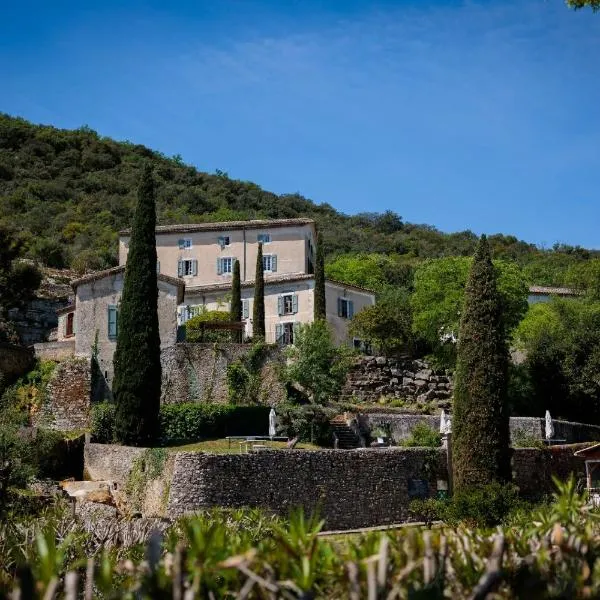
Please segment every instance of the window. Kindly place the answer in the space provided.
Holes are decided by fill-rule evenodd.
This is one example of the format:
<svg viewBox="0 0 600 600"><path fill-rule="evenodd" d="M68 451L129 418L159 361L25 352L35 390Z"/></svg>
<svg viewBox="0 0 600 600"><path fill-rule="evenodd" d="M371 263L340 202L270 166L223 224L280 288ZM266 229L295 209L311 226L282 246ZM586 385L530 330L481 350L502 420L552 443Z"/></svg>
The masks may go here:
<svg viewBox="0 0 600 600"><path fill-rule="evenodd" d="M196 276L198 273L198 265L197 260L193 259L183 259L178 261L178 277L189 276Z"/></svg>
<svg viewBox="0 0 600 600"><path fill-rule="evenodd" d="M233 270L233 265L236 258L234 257L222 257L217 259L217 274L219 275L228 274L232 274Z"/></svg>
<svg viewBox="0 0 600 600"><path fill-rule="evenodd" d="M74 314L75 313L71 312L67 314L66 319L66 323L65 336L70 336L74 335Z"/></svg>
<svg viewBox="0 0 600 600"><path fill-rule="evenodd" d="M257 235L257 239L258 243L260 243L267 244L271 242L271 234L265 233Z"/></svg>
<svg viewBox="0 0 600 600"><path fill-rule="evenodd" d="M294 342L295 323L282 323L276 325L276 342L280 345L292 345Z"/></svg>
<svg viewBox="0 0 600 600"><path fill-rule="evenodd" d="M192 240L190 239L179 239L178 242L179 249L191 249L192 247Z"/></svg>
<svg viewBox="0 0 600 600"><path fill-rule="evenodd" d="M222 249L223 248L230 245L230 236L219 236L218 241L218 242Z"/></svg>
<svg viewBox="0 0 600 600"><path fill-rule="evenodd" d="M112 339L116 338L118 333L118 309L117 305L108 305L107 309L108 311L108 338Z"/></svg>
<svg viewBox="0 0 600 600"><path fill-rule="evenodd" d="M338 298L338 316L342 318L349 319L353 318L354 311L353 306L353 302L345 298Z"/></svg>
<svg viewBox="0 0 600 600"><path fill-rule="evenodd" d="M269 272L277 272L277 255L263 255L263 267L264 271Z"/></svg>
<svg viewBox="0 0 600 600"><path fill-rule="evenodd" d="M248 299L242 299L242 318L244 319L248 319L249 317L249 306L250 300Z"/></svg>
<svg viewBox="0 0 600 600"><path fill-rule="evenodd" d="M284 294L278 297L278 312L279 316L295 314L298 312L298 295L289 293L291 294Z"/></svg>

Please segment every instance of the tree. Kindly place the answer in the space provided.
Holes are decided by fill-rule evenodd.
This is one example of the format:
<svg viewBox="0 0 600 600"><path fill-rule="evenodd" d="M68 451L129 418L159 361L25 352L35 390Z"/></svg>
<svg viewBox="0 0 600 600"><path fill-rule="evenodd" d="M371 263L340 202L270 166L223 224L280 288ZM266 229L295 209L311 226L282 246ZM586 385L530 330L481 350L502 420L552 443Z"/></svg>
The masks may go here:
<svg viewBox="0 0 600 600"><path fill-rule="evenodd" d="M589 7L595 12L600 10L600 0L567 0L568 6L577 10L582 8Z"/></svg>
<svg viewBox="0 0 600 600"><path fill-rule="evenodd" d="M338 347L334 344L329 326L325 321L316 321L313 323L299 326L295 333L294 345L288 349L288 356L290 360L286 373L289 380L300 384L308 393L315 404L323 404L327 401L336 397L342 389L352 358L351 350L344 346Z"/></svg>
<svg viewBox="0 0 600 600"><path fill-rule="evenodd" d="M400 288L391 288L379 296L375 305L364 308L353 317L350 326L350 334L377 347L385 356L403 350L412 351L414 337L412 331L412 313L410 305L410 296L407 290Z"/></svg>
<svg viewBox="0 0 600 600"><path fill-rule="evenodd" d="M316 256L315 265L315 278L314 301L314 321L326 320L326 304L325 281L325 275L324 252L321 232L319 232L317 238Z"/></svg>
<svg viewBox="0 0 600 600"><path fill-rule="evenodd" d="M465 257L449 257L445 258L428 260L418 267L415 273L414 290L411 300L413 311L413 332L426 340L435 349L443 345L444 340L456 338L458 331L461 313L465 298L465 288L472 259ZM528 287L518 264L506 261L494 261L494 266L497 277L497 286L503 309L506 330L509 334L518 324L527 310Z"/></svg>
<svg viewBox="0 0 600 600"><path fill-rule="evenodd" d="M265 325L264 283L264 275L263 250L262 243L258 243L258 248L255 279L253 317L253 338L256 340L261 339L265 340L265 334L266 330Z"/></svg>
<svg viewBox="0 0 600 600"><path fill-rule="evenodd" d="M230 311L230 320L233 322L242 322L242 306L241 291L240 268L239 261L235 259L233 267L232 292ZM233 332L234 341L241 343L242 341L242 330Z"/></svg>
<svg viewBox="0 0 600 600"><path fill-rule="evenodd" d="M115 437L121 443L138 446L152 443L157 433L161 386L160 339L157 307L158 299L157 273L156 266L157 259L155 239L156 214L152 168L146 164L141 177L138 192L138 201L133 223L121 301L119 309L117 342L114 358L114 374L113 391L116 404Z"/></svg>
<svg viewBox="0 0 600 600"><path fill-rule="evenodd" d="M482 236L478 245L471 267L465 292L465 300L459 329L453 410L453 466L454 488L457 492L496 481L501 482L509 481L511 477L509 438L509 419L507 403L507 387L508 351L502 298L497 287L497 273L492 263L487 238Z"/></svg>

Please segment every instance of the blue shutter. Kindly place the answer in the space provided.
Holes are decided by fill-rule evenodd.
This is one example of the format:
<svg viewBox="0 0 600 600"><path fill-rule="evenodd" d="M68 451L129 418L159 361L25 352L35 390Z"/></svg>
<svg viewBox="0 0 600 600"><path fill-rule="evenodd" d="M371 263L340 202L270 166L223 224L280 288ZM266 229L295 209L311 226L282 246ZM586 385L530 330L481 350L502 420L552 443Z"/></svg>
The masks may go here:
<svg viewBox="0 0 600 600"><path fill-rule="evenodd" d="M179 249L184 249L185 247L185 243L184 239L179 239L178 241L178 245Z"/></svg>
<svg viewBox="0 0 600 600"><path fill-rule="evenodd" d="M278 299L278 315L281 316L284 314L284 300L283 296L279 296Z"/></svg>
<svg viewBox="0 0 600 600"><path fill-rule="evenodd" d="M182 277L183 275L183 262L184 261L180 260L178 262L178 277Z"/></svg>
<svg viewBox="0 0 600 600"><path fill-rule="evenodd" d="M277 270L277 255L271 255L271 270L272 272L276 272Z"/></svg>
<svg viewBox="0 0 600 600"><path fill-rule="evenodd" d="M217 274L220 275L222 274L222 262L220 258L217 258Z"/></svg>
<svg viewBox="0 0 600 600"><path fill-rule="evenodd" d="M338 316L341 317L342 317L342 298L337 297L339 298L337 300L337 304Z"/></svg>
<svg viewBox="0 0 600 600"><path fill-rule="evenodd" d="M276 332L275 330L276 336L276 341L277 343L281 343L283 335L283 325L281 324L276 324Z"/></svg>
<svg viewBox="0 0 600 600"><path fill-rule="evenodd" d="M193 276L197 276L198 272L198 261L196 260L192 260L192 274Z"/></svg>
<svg viewBox="0 0 600 600"><path fill-rule="evenodd" d="M347 303L348 309L348 319L350 319L352 318L354 314L353 301L349 301L348 299Z"/></svg>
<svg viewBox="0 0 600 600"><path fill-rule="evenodd" d="M218 243L221 248L223 248L225 245L225 241L224 236L219 236L218 239Z"/></svg>
<svg viewBox="0 0 600 600"><path fill-rule="evenodd" d="M113 338L117 337L118 329L118 314L116 305L108 305L107 309L108 313L108 337Z"/></svg>
<svg viewBox="0 0 600 600"><path fill-rule="evenodd" d="M296 294L295 293L292 297L292 311L294 314L298 313L298 295Z"/></svg>
<svg viewBox="0 0 600 600"><path fill-rule="evenodd" d="M243 299L242 302L242 318L244 319L248 319L249 317L249 300L247 299Z"/></svg>

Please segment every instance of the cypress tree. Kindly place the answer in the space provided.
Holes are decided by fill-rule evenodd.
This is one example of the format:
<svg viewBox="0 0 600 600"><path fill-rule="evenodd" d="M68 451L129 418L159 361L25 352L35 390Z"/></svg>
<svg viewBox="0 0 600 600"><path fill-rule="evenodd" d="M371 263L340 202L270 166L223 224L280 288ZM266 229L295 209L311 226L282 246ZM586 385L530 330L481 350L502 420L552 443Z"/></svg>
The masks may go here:
<svg viewBox="0 0 600 600"><path fill-rule="evenodd" d="M452 423L453 476L454 490L458 491L494 481L505 482L511 479L509 437L509 417L507 403L507 382L508 354L501 299L497 289L496 275L486 237L482 235L475 253L466 288L464 305L459 329Z"/></svg>
<svg viewBox="0 0 600 600"><path fill-rule="evenodd" d="M120 443L139 446L151 444L157 434L161 387L160 341L158 315L157 257L155 239L156 214L153 177L150 165L145 165L138 189L138 200L132 228L118 319L117 343L114 358L114 371L113 392L116 404L115 431L116 438Z"/></svg>
<svg viewBox="0 0 600 600"><path fill-rule="evenodd" d="M230 318L232 322L241 322L242 318L241 280L240 277L240 268L239 261L235 260L233 268L232 295L230 309ZM233 337L236 342L240 343L242 340L242 331L235 331Z"/></svg>
<svg viewBox="0 0 600 600"><path fill-rule="evenodd" d="M319 232L317 236L316 258L315 265L315 278L314 301L314 321L326 320L326 309L325 286L324 256L324 252L321 233Z"/></svg>
<svg viewBox="0 0 600 600"><path fill-rule="evenodd" d="M253 319L253 338L256 340L260 339L265 340L265 315L264 292L264 275L263 254L262 243L259 243L258 248L256 268L254 294Z"/></svg>

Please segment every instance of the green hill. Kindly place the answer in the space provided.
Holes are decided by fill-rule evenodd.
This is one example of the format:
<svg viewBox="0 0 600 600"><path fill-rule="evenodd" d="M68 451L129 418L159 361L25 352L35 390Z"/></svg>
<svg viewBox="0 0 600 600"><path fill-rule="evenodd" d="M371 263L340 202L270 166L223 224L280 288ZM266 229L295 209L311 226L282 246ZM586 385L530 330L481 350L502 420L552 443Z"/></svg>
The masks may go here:
<svg viewBox="0 0 600 600"><path fill-rule="evenodd" d="M117 230L130 225L137 183L142 164L148 160L153 163L157 179L158 215L160 224L258 218L312 217L323 227L327 256L348 253L387 253L400 263L430 257L472 254L477 237L470 231L446 234L430 226L409 224L391 211L381 214L365 213L354 216L343 215L328 204L317 204L297 194L277 195L263 190L257 184L230 179L226 173L207 174L185 164L177 157L169 158L143 146L102 137L87 127L71 131L32 124L22 119L0 114L0 222L18 231L24 242L25 255L57 268L70 267L79 272L115 265L117 258ZM589 258L592 253L581 248L559 246L549 251L543 251L512 236L496 235L489 238L496 257L516 260L525 268L531 280L541 284L562 283L562 274L570 264Z"/></svg>

